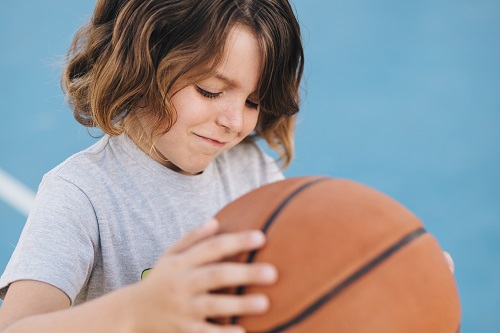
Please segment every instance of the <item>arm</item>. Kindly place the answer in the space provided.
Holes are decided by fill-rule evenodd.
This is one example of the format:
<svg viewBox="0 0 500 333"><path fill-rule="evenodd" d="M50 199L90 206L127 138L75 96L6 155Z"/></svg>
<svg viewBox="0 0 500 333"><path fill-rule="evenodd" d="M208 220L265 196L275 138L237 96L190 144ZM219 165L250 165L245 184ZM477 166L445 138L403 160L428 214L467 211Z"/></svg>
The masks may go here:
<svg viewBox="0 0 500 333"><path fill-rule="evenodd" d="M0 332L12 323L24 317L34 314L41 314L56 311L70 307L70 301L64 292L46 283L35 281L27 280L25 281L19 281L12 283L0 310Z"/></svg>
<svg viewBox="0 0 500 333"><path fill-rule="evenodd" d="M273 268L262 264L243 264L217 263L220 259L243 251L247 251L262 247L265 237L259 232L246 232L214 236L218 228L217 222L213 220L200 228L189 233L161 257L152 273L142 282L128 286L89 302L73 307L69 307L69 298L57 288L36 281L20 281L12 284L0 313L0 330L4 333L31 332L110 332L195 332L220 333L243 332L241 328L233 326L219 326L206 322L206 318L212 317L260 313L268 309L268 301L263 295L229 296L210 294L209 291L225 287L250 284L270 284L276 280L276 273Z"/></svg>
<svg viewBox="0 0 500 333"><path fill-rule="evenodd" d="M121 307L128 303L118 301L126 296L126 292L118 292L111 297L105 296L88 306L81 306L70 308L70 301L67 295L56 287L37 281L18 281L11 284L0 312L0 332L64 332L93 331L97 332L106 330L111 331L119 331L116 324L123 321L118 321L111 325L109 321L116 320L121 316ZM98 329L93 328L97 323L101 327Z"/></svg>

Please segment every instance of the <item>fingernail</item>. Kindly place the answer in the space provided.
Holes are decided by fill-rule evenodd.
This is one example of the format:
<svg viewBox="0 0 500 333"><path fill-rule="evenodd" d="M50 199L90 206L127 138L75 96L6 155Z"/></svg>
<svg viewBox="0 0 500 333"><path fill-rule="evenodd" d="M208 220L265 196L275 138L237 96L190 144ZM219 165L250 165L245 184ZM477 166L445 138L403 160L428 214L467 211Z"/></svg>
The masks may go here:
<svg viewBox="0 0 500 333"><path fill-rule="evenodd" d="M267 297L258 295L260 296L255 296L254 301L253 300L255 307L259 310L266 310L269 306L269 301Z"/></svg>
<svg viewBox="0 0 500 333"><path fill-rule="evenodd" d="M277 271L274 267L270 265L267 265L262 268L261 275L264 280L268 282L273 282L276 280L277 276Z"/></svg>
<svg viewBox="0 0 500 333"><path fill-rule="evenodd" d="M252 242L258 245L262 244L265 242L265 238L264 234L260 231L256 230L258 231L252 231L250 235Z"/></svg>
<svg viewBox="0 0 500 333"><path fill-rule="evenodd" d="M210 228L215 227L218 223L218 221L214 218L213 218L209 220L202 225L203 228Z"/></svg>

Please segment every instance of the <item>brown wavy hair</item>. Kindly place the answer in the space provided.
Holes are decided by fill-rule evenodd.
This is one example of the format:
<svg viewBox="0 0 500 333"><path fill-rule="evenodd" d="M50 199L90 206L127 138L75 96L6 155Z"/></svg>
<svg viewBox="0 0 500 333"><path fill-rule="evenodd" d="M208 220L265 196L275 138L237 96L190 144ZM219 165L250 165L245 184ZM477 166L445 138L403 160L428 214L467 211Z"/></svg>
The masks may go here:
<svg viewBox="0 0 500 333"><path fill-rule="evenodd" d="M226 40L230 30L237 23L250 29L258 39L263 55L263 66L258 87L261 110L255 132L247 139L264 138L271 148L279 153L283 168L289 165L293 156L293 137L295 118L300 103L299 88L304 66L304 57L299 24L288 0L98 0L91 20L78 30L67 54L67 63L62 76L62 84L76 120L86 127L97 127L109 135L118 135L137 127L139 118L146 113L154 122L146 137L152 138L159 132L166 133L175 121L175 112L170 100L171 89L180 78L187 85L212 74L221 62Z"/></svg>

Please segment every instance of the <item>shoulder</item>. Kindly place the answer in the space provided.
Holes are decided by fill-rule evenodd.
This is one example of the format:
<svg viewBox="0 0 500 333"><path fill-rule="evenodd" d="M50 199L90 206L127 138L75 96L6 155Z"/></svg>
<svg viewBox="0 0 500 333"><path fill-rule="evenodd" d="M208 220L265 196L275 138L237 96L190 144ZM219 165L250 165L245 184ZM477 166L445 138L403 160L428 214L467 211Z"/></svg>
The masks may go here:
<svg viewBox="0 0 500 333"><path fill-rule="evenodd" d="M71 156L44 175L37 191L37 197L41 196L44 192L49 199L59 195L62 199L65 197L74 197L80 200L87 200L93 206L97 205L101 202L106 202L115 195L126 192L124 188L129 182L135 178L139 168L128 156L125 148L120 145L120 140L114 137L105 136L90 147Z"/></svg>
<svg viewBox="0 0 500 333"><path fill-rule="evenodd" d="M44 178L59 178L71 183L85 191L99 191L99 188L104 188L113 187L117 184L125 183L128 178L134 177L140 167L140 163L133 156L129 155L134 153L133 148L123 135L112 137L106 135L98 141L86 149L79 152L71 156L44 175Z"/></svg>
<svg viewBox="0 0 500 333"><path fill-rule="evenodd" d="M106 151L109 150L109 145L110 137L105 136L89 147L71 156L48 172L44 178L48 177L57 176L70 181L75 176L84 173L91 172L97 168L98 166L106 163Z"/></svg>

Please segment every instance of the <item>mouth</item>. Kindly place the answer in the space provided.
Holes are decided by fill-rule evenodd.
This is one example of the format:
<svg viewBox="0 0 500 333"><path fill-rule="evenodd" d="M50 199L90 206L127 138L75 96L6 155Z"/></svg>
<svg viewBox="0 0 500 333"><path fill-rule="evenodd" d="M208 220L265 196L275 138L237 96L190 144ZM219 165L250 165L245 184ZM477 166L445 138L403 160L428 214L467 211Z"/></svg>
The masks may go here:
<svg viewBox="0 0 500 333"><path fill-rule="evenodd" d="M223 147L227 142L220 141L212 138L206 137L201 135L195 134L198 137L213 145L217 147Z"/></svg>

